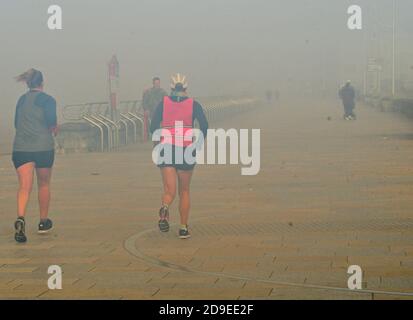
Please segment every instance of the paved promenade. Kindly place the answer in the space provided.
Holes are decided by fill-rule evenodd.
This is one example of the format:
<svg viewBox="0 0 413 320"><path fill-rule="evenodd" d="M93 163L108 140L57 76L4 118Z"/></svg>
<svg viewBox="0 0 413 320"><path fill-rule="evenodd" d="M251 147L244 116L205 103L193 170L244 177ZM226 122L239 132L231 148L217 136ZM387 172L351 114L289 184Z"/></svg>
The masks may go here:
<svg viewBox="0 0 413 320"><path fill-rule="evenodd" d="M40 236L36 234L38 219L36 196L32 195L27 220L28 243L20 246L14 242L12 228L15 216L16 177L8 156L0 156L0 298L75 299L303 299L413 299L413 123L396 115L381 113L361 105L357 111L359 118L356 122L343 122L338 102L323 101L316 105L296 101L227 119L219 125L228 128L261 128L261 172L256 176L242 176L239 165L198 166L194 175L192 193L191 240L177 239L177 226L173 225L170 234L160 234L156 228L161 189L160 174L151 161L151 144L142 144L111 153L58 155L54 173L51 215L56 227L50 235ZM363 270L363 292L347 290L347 267L358 264ZM50 265L60 265L63 270L63 290L50 291L47 286L47 270ZM171 210L172 223L179 223L176 203Z"/></svg>

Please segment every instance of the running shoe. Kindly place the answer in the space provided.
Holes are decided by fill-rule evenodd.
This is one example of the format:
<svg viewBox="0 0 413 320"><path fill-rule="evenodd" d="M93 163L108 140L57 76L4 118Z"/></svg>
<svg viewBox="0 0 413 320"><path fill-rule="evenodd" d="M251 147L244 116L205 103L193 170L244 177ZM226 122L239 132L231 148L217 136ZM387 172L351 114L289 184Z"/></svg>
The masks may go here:
<svg viewBox="0 0 413 320"><path fill-rule="evenodd" d="M179 238L184 239L190 238L191 236L189 232L188 227L184 228L181 227L179 230Z"/></svg>
<svg viewBox="0 0 413 320"><path fill-rule="evenodd" d="M169 211L168 207L164 206L160 209L159 213L160 219L158 224L161 232L168 232L169 230Z"/></svg>
<svg viewBox="0 0 413 320"><path fill-rule="evenodd" d="M41 220L38 226L38 232L39 234L43 234L47 233L52 230L53 226L53 224L51 220L49 219L44 219L46 220Z"/></svg>
<svg viewBox="0 0 413 320"><path fill-rule="evenodd" d="M25 222L24 218L20 217L16 220L16 221L14 225L15 229L15 240L20 243L25 243L27 240L27 238L25 234Z"/></svg>

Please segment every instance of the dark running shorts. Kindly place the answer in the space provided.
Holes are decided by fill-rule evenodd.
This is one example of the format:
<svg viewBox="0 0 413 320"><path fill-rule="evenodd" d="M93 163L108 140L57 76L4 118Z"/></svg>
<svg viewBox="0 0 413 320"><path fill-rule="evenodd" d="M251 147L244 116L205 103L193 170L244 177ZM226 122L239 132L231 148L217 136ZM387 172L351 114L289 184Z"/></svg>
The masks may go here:
<svg viewBox="0 0 413 320"><path fill-rule="evenodd" d="M172 161L168 162L161 162L156 165L160 168L168 167L172 167L177 170L186 171L190 171L194 169L196 163L190 164L185 161L185 157L176 157L176 152L185 152L185 147L182 147L172 146L172 157L171 155ZM160 156L164 157L165 150L166 151L171 149L162 149L160 152ZM195 149L192 154L192 155L195 159L196 154Z"/></svg>
<svg viewBox="0 0 413 320"><path fill-rule="evenodd" d="M35 152L26 152L14 151L12 155L12 160L14 165L16 169L25 164L28 163L34 162L36 168L52 168L54 163L54 150L49 151Z"/></svg>

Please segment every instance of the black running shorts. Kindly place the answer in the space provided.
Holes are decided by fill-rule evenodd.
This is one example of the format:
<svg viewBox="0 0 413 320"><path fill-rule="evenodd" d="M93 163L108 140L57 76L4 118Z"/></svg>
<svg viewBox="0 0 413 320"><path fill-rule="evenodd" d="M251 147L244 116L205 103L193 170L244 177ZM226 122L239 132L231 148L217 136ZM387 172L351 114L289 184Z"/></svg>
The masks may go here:
<svg viewBox="0 0 413 320"><path fill-rule="evenodd" d="M16 169L25 164L28 163L34 162L36 168L52 168L54 163L54 156L55 158L54 150L49 151L35 152L28 152L14 151L12 155L12 160L14 165Z"/></svg>
<svg viewBox="0 0 413 320"><path fill-rule="evenodd" d="M195 165L196 154L195 149L192 153L191 161L189 162L194 162L194 163L188 163L185 158L184 156L179 156L179 154L184 154L186 148L184 147L172 146L172 148L170 149L163 149L159 152L161 157L165 157L165 152L167 152L167 150L171 150L171 161L163 161L158 160L157 166L160 168L167 167L172 167L176 169L177 170L186 171L190 171L194 169Z"/></svg>

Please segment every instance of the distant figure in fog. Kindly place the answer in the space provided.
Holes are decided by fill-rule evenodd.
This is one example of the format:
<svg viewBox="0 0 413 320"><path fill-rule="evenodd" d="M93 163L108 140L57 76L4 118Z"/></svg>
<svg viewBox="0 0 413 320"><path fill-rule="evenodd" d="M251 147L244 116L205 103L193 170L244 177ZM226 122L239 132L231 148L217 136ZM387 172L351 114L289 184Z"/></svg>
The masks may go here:
<svg viewBox="0 0 413 320"><path fill-rule="evenodd" d="M268 105L272 105L273 99L273 92L271 90L267 90L265 94L267 102Z"/></svg>
<svg viewBox="0 0 413 320"><path fill-rule="evenodd" d="M354 87L352 86L350 81L347 81L345 85L339 90L339 96L343 103L344 109L344 119L347 120L355 120L356 118L355 113L354 115L355 104L355 100L356 96Z"/></svg>
<svg viewBox="0 0 413 320"><path fill-rule="evenodd" d="M152 88L145 90L143 94L142 102L142 106L145 112L149 113L148 114L149 119L151 119L156 108L163 99L168 94L165 90L161 88L161 84L160 79L159 77L154 77L152 81L153 85Z"/></svg>
<svg viewBox="0 0 413 320"><path fill-rule="evenodd" d="M14 141L12 158L17 174L19 183L19 187L17 195L17 219L15 223L15 240L20 243L27 242L25 231L25 221L26 209L32 188L34 171L36 172L38 188L38 197L40 213L40 221L38 227L38 233L46 233L52 229L52 222L48 217L50 198L50 183L54 161L54 137L57 133L56 99L43 92L43 76L41 72L35 69L31 69L17 77L17 82L25 82L30 91L20 97L17 103L15 114L15 127L16 131Z"/></svg>

